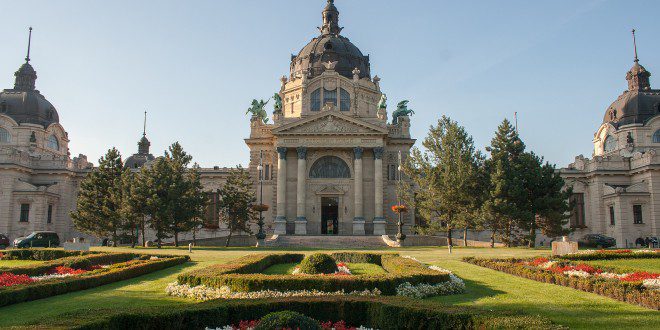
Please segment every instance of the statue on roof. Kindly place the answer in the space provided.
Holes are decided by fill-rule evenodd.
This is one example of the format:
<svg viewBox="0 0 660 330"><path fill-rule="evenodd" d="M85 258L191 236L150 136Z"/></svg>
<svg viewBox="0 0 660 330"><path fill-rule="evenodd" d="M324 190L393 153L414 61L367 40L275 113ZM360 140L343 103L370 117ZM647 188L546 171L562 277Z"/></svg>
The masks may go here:
<svg viewBox="0 0 660 330"><path fill-rule="evenodd" d="M378 109L386 109L387 107L387 103L386 105L387 99L387 97L385 93L384 92L381 96L380 100L377 106Z"/></svg>
<svg viewBox="0 0 660 330"><path fill-rule="evenodd" d="M275 101L274 106L274 112L276 113L281 112L283 107L282 100L279 94L280 93L275 93L273 97L274 101Z"/></svg>
<svg viewBox="0 0 660 330"><path fill-rule="evenodd" d="M397 105L397 109L393 112L392 116L393 116L392 124L397 124L398 122L398 118L402 116L408 116L414 114L414 112L412 109L408 109L407 104L410 102L407 100L406 100L399 102Z"/></svg>
<svg viewBox="0 0 660 330"><path fill-rule="evenodd" d="M266 110L264 109L266 105L269 101L271 99L269 99L265 101L263 99L259 101L255 99L253 99L251 107L246 111L246 114L251 113L253 117L256 117L260 119L266 124L268 123L268 116Z"/></svg>

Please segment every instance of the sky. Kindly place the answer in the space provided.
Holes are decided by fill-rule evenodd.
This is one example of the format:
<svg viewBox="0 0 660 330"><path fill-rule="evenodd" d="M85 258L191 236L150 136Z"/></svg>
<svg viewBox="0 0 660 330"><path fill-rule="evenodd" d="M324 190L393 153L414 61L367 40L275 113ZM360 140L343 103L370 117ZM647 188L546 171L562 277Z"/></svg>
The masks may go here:
<svg viewBox="0 0 660 330"><path fill-rule="evenodd" d="M194 0L188 1L0 0L2 18L0 62L0 88L12 88L15 72L25 59L28 26L33 26L31 62L38 74L37 87L58 110L60 122L69 134L71 155L85 154L94 164L113 145L126 157L136 152L142 129L143 112L148 111L147 132L153 154L160 156L169 145L178 140L202 167L247 165L249 152L243 140L249 135L249 119L245 112L253 98L267 98L279 90L281 76L288 75L291 54L295 54L317 34L326 0ZM336 0L343 34L371 58L371 73L381 77L381 88L388 96L391 113L398 100L410 99L409 108L414 109L411 134L420 141L443 114L459 122L473 136L476 146L483 150L504 118L512 120L517 111L520 135L528 148L561 168L581 154L591 158L593 135L600 125L606 109L627 87L625 75L634 62L631 29L635 27L640 61L652 74L660 71L660 43L651 41L660 29L659 1L552 0L540 1Z"/></svg>

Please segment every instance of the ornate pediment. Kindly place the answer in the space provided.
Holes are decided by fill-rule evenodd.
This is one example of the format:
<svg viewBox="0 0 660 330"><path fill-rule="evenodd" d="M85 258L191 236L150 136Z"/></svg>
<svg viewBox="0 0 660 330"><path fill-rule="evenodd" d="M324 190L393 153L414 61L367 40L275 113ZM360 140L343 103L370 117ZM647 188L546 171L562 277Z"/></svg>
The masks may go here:
<svg viewBox="0 0 660 330"><path fill-rule="evenodd" d="M333 185L328 185L330 186L325 186L317 191L316 194L319 195L327 195L325 196L331 195L333 196L346 194L345 193L345 191Z"/></svg>
<svg viewBox="0 0 660 330"><path fill-rule="evenodd" d="M278 135L370 135L383 135L388 133L387 129L361 120L359 119L334 112L332 113L322 113L309 118L305 118L295 122L273 129L273 134Z"/></svg>

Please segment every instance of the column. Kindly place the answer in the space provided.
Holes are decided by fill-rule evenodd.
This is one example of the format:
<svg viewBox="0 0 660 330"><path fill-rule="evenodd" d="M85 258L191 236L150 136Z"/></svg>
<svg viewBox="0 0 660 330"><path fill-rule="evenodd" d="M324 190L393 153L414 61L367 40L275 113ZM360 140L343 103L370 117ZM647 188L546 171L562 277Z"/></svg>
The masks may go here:
<svg viewBox="0 0 660 330"><path fill-rule="evenodd" d="M374 170L375 204L374 202L375 208L373 223L374 229L374 235L385 235L386 221L383 215L383 204L384 200L383 195L383 168L382 157L384 150L381 146L373 149L374 155Z"/></svg>
<svg viewBox="0 0 660 330"><path fill-rule="evenodd" d="M274 221L275 226L273 234L280 235L286 234L286 163L286 158L287 148L283 147L277 147L278 159L278 163L276 200L277 208L276 217Z"/></svg>
<svg viewBox="0 0 660 330"><path fill-rule="evenodd" d="M295 222L295 235L307 235L306 227L307 225L307 220L305 215L306 209L306 163L307 147L298 147L297 150L298 159L297 178L297 216Z"/></svg>
<svg viewBox="0 0 660 330"><path fill-rule="evenodd" d="M355 158L354 163L354 181L355 185L354 189L355 195L355 204L353 226L353 235L365 235L365 222L363 212L363 193L362 158L363 150L360 146L353 149Z"/></svg>

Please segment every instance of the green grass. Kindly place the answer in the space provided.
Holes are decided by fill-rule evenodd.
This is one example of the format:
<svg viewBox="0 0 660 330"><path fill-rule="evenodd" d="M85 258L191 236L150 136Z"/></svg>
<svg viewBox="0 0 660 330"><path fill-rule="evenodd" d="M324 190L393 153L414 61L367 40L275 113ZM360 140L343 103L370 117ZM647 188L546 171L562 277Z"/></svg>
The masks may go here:
<svg viewBox="0 0 660 330"><path fill-rule="evenodd" d="M614 267L624 269L644 271L658 273L660 273L660 258L650 258L646 259L626 259L604 260L578 261L576 262L589 264L594 266L609 267Z"/></svg>
<svg viewBox="0 0 660 330"><path fill-rule="evenodd" d="M262 272L263 274L272 275L280 275L291 274L299 263L287 263L285 264L278 264L271 266Z"/></svg>
<svg viewBox="0 0 660 330"><path fill-rule="evenodd" d="M21 266L36 264L42 263L44 261L26 260L0 260L0 269Z"/></svg>
<svg viewBox="0 0 660 330"><path fill-rule="evenodd" d="M468 248L455 248L450 255L446 248L410 248L395 249L403 255L410 255L424 262L451 270L466 281L466 294L429 298L432 303L467 306L496 311L512 311L524 314L545 316L557 323L577 329L605 328L614 329L647 329L660 328L660 316L659 312L621 302L594 294L554 285L529 280L462 262L461 258L465 256L492 257L530 257L549 254L549 250ZM209 248L194 251L191 255L193 262L129 280L88 290L0 308L0 327L21 326L27 328L36 325L46 328L69 324L77 320L97 317L106 313L114 313L130 309L156 306L175 308L195 303L194 301L166 296L164 290L167 284L175 281L178 274L217 263L223 263L250 253L268 251L284 251L252 248ZM155 249L138 249L143 252L178 254L188 254L187 249L168 248L159 251ZM136 251L128 248L102 248L107 251ZM322 251L311 249L303 249L295 252Z"/></svg>
<svg viewBox="0 0 660 330"><path fill-rule="evenodd" d="M346 263L347 266L351 272L352 275L372 275L383 274L388 273L380 266L375 264L367 263Z"/></svg>

